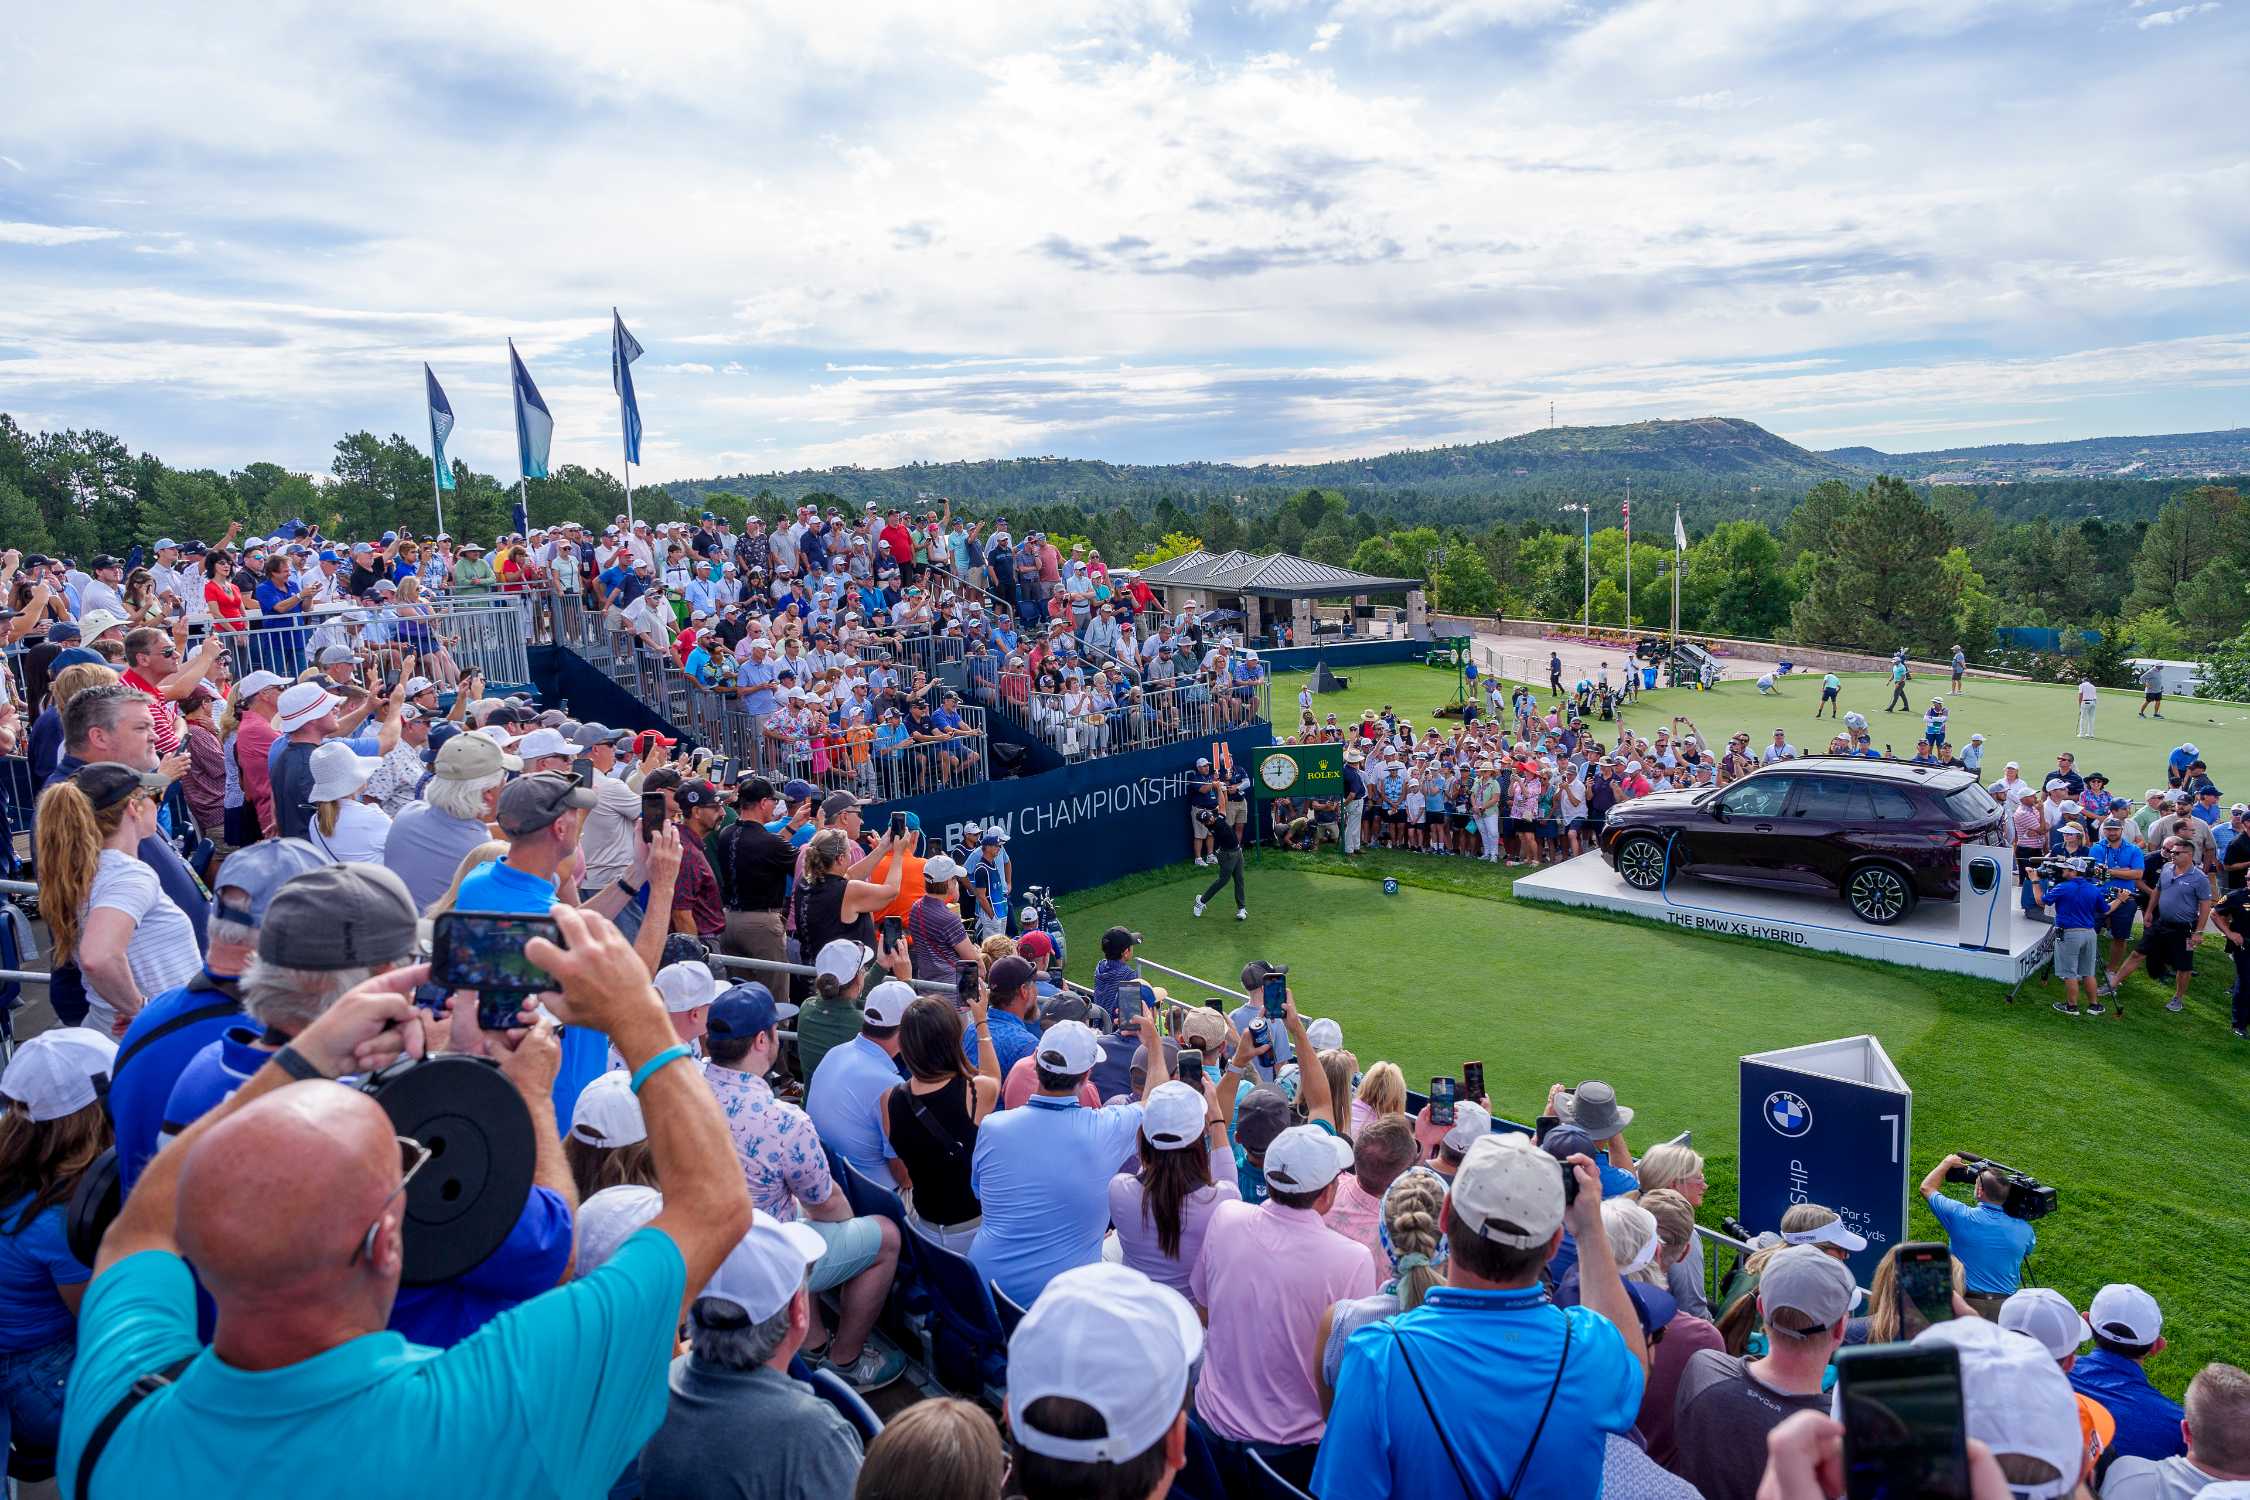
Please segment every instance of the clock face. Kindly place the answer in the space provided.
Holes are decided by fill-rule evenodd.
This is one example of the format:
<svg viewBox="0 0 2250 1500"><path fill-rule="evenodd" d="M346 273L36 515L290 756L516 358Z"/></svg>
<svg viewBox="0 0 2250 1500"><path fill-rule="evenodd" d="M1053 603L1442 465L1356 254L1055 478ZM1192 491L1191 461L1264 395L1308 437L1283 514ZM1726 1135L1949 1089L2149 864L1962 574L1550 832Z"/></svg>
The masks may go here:
<svg viewBox="0 0 2250 1500"><path fill-rule="evenodd" d="M1267 787L1276 792L1285 791L1295 783L1299 775L1299 767L1294 758L1287 755L1271 755L1262 761L1259 768L1260 778Z"/></svg>

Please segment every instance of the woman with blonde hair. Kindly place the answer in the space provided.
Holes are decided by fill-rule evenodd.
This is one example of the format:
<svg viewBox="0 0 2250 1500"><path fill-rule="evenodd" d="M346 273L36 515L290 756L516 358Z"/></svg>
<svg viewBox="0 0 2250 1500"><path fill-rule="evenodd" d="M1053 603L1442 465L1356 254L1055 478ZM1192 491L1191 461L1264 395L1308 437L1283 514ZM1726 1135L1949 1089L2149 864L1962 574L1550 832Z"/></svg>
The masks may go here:
<svg viewBox="0 0 2250 1500"><path fill-rule="evenodd" d="M362 796L369 780L382 763L378 757L360 756L349 741L331 739L315 748L309 762L314 781L308 796L313 812L305 837L333 863L380 863L393 819Z"/></svg>
<svg viewBox="0 0 2250 1500"><path fill-rule="evenodd" d="M885 859L894 846L887 831L873 851L854 862L852 841L842 828L829 828L814 836L805 848L804 873L796 892L796 927L801 951L815 952L841 937L874 949L876 937L872 915L888 907L898 896L905 859ZM883 883L867 880L879 860L888 865Z"/></svg>
<svg viewBox="0 0 2250 1500"><path fill-rule="evenodd" d="M621 1070L599 1075L581 1091L573 1105L570 1128L563 1141L563 1151L581 1203L608 1188L633 1185L660 1188L638 1097L632 1092L628 1075Z"/></svg>
<svg viewBox="0 0 2250 1500"><path fill-rule="evenodd" d="M76 962L83 976L90 1029L120 1037L148 997L188 982L201 971L202 959L193 924L164 891L156 873L136 852L141 841L158 834L157 803L168 783L163 774L100 761L47 788L37 803L35 841L40 913L50 928L53 966Z"/></svg>
<svg viewBox="0 0 2250 1500"><path fill-rule="evenodd" d="M1738 1355L1749 1351L1753 1337L1763 1344L1762 1324L1758 1313L1756 1291L1761 1272L1780 1249L1793 1244L1813 1244L1833 1258L1846 1261L1854 1249L1864 1249L1865 1241L1842 1225L1840 1215L1825 1206L1812 1203L1792 1204L1781 1220L1779 1241L1752 1253L1726 1287L1722 1310L1715 1323L1726 1339L1729 1352Z"/></svg>
<svg viewBox="0 0 2250 1500"><path fill-rule="evenodd" d="M1352 1091L1353 1080L1358 1071L1356 1054L1339 1047L1322 1050L1316 1054L1316 1061L1326 1075L1329 1103L1327 1118L1340 1137L1350 1140L1356 1132L1355 1101Z"/></svg>
<svg viewBox="0 0 2250 1500"><path fill-rule="evenodd" d="M1378 1225L1381 1245L1391 1267L1392 1279L1374 1296L1335 1302L1320 1315L1314 1344L1320 1351L1318 1382L1324 1416L1331 1404L1346 1342L1356 1330L1418 1307L1432 1287L1442 1284L1448 1255L1446 1240L1439 1226L1449 1184L1427 1165L1408 1168L1384 1193Z"/></svg>
<svg viewBox="0 0 2250 1500"><path fill-rule="evenodd" d="M1700 1206L1707 1191L1704 1156L1684 1144L1668 1142L1651 1148L1635 1167L1642 1194L1661 1189L1675 1191L1692 1211ZM1668 1286L1682 1311L1707 1320L1712 1313L1704 1292L1706 1268L1701 1236L1690 1236L1690 1247L1686 1257L1672 1264Z"/></svg>
<svg viewBox="0 0 2250 1500"><path fill-rule="evenodd" d="M1930 1324L1918 1309L1909 1313L1906 1299L1901 1293L1897 1263L1900 1247L1894 1245L1879 1262L1869 1289L1866 1315L1849 1320L1844 1341L1846 1345L1888 1343L1911 1339ZM1949 1255L1952 1317L1966 1319L1980 1316L1966 1298L1965 1268L1960 1260Z"/></svg>
<svg viewBox="0 0 2250 1500"><path fill-rule="evenodd" d="M398 580L397 591L389 611L394 625L396 643L417 656L419 669L441 687L454 687L462 674L449 650L459 638L436 630L430 606L422 599L422 585L418 576L410 573Z"/></svg>
<svg viewBox="0 0 2250 1500"><path fill-rule="evenodd" d="M1362 1078L1352 1104L1352 1131L1354 1135L1370 1121L1384 1115L1405 1113L1407 1091L1403 1072L1393 1061L1381 1060L1369 1067Z"/></svg>

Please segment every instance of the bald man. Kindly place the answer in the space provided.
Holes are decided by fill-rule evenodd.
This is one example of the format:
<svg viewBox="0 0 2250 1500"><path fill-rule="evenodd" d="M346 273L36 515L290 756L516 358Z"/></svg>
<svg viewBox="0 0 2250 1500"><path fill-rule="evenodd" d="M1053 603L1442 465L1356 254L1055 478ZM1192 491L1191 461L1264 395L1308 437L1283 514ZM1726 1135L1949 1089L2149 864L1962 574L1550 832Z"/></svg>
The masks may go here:
<svg viewBox="0 0 2250 1500"><path fill-rule="evenodd" d="M426 966L391 971L351 990L153 1160L105 1238L80 1313L81 1357L72 1375L58 1459L62 1493L103 1497L260 1492L295 1496L385 1494L601 1495L664 1419L667 1368L683 1309L751 1223L751 1208L725 1123L630 945L599 915L555 907L565 947L534 939L525 952L561 985L545 1002L565 1022L606 1032L634 1072L665 1207L596 1271L506 1311L452 1350L426 1350L385 1329L403 1266L403 1191L429 1151L397 1136L370 1097L325 1081L423 1051L422 1018L409 999ZM192 1257L218 1312L211 1346L198 1346L193 1280L182 1257ZM552 1046L536 1032L518 1044Z"/></svg>

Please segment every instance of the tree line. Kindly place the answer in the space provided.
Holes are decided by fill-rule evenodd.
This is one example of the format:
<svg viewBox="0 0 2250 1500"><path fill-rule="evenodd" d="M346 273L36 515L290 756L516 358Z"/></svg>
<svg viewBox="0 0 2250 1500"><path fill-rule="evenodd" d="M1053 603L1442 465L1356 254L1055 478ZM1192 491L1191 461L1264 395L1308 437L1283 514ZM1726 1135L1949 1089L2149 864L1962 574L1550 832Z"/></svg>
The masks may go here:
<svg viewBox="0 0 2250 1500"><path fill-rule="evenodd" d="M1683 630L1874 650L1942 654L1958 641L1974 660L2001 660L2011 648L2000 627L2050 627L2079 661L2029 663L2054 674L2092 664L2114 677L2124 656L2241 661L2250 677L2250 515L2236 486L2206 483L2173 491L2147 519L2031 514L2020 485L1999 500L1975 490L1878 478L1862 486L1830 478L1793 497L1771 494L1692 517L1680 593ZM1382 576L1428 580L1433 607L1448 613L1578 619L1612 627L1661 628L1671 620L1670 508L1650 504L1631 543L1631 616L1626 611L1627 539L1620 525L1585 531L1560 511L1501 519L1460 519L1456 501L1429 515L1410 503L1309 487L1259 504L1207 495L1090 507L1075 501L959 507L990 519L1004 509L1018 537L1034 529L1099 550L1112 565L1145 564L1194 549L1288 552ZM312 476L260 461L234 471L176 469L100 431L29 432L0 412L0 544L82 558L167 536L212 540L239 518L247 535L267 535L289 521L317 522L332 536L371 536L402 526L425 536L439 529L428 453L406 437L359 431L338 439L327 473ZM526 486L532 523L577 522L598 529L626 510L624 487L607 472L570 465ZM652 520L694 519L708 505L774 516L800 502L851 512L860 506L831 492L731 494L638 489L633 510ZM455 460L444 523L456 536L491 536L509 528L518 489Z"/></svg>

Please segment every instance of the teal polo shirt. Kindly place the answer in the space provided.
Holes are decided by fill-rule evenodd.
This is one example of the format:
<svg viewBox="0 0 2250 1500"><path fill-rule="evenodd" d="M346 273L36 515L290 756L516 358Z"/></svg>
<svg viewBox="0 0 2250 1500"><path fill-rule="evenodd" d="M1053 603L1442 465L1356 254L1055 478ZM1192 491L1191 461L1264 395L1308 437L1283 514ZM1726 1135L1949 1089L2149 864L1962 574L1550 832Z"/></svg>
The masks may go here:
<svg viewBox="0 0 2250 1500"><path fill-rule="evenodd" d="M504 1312L448 1351L414 1345L392 1331L363 1335L297 1364L261 1373L235 1370L198 1342L192 1276L179 1256L151 1250L126 1258L96 1278L85 1295L61 1436L57 1477L63 1494L74 1494L79 1457L94 1428L137 1379L192 1353L178 1380L143 1400L116 1429L92 1476L92 1497L267 1494L300 1500L410 1494L429 1500L452 1496L602 1497L663 1420L676 1324L686 1273L679 1249L663 1230L642 1229L597 1270Z"/></svg>

